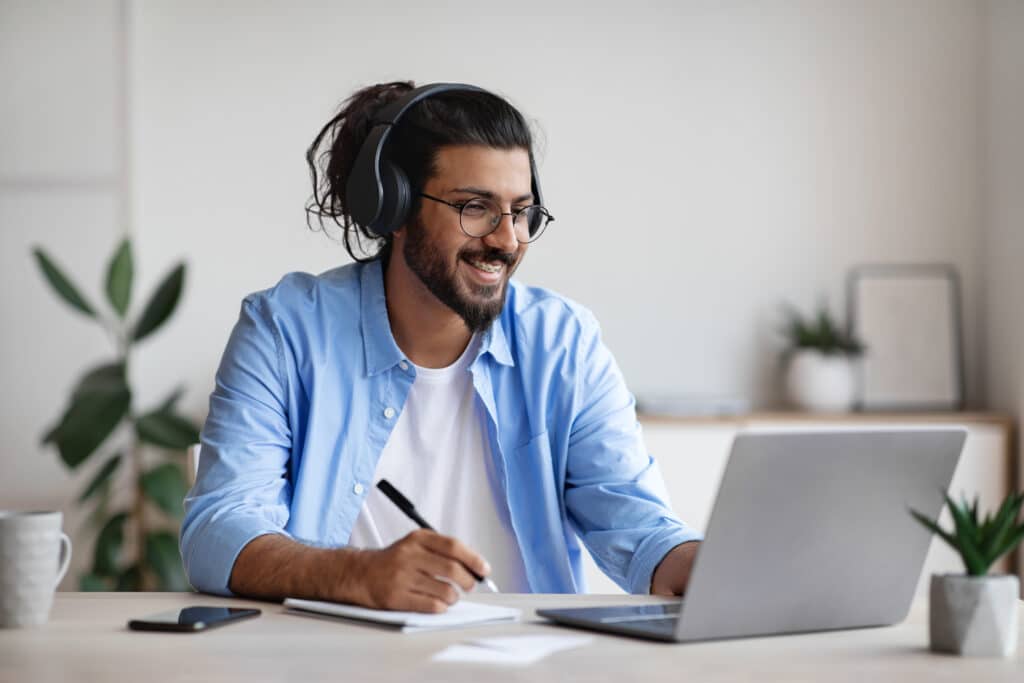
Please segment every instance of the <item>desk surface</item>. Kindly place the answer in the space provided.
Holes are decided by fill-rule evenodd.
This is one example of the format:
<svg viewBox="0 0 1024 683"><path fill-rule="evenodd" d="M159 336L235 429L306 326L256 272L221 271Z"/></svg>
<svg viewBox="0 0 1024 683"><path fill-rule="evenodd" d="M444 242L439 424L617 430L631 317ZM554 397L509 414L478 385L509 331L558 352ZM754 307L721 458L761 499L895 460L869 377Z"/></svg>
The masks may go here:
<svg viewBox="0 0 1024 683"><path fill-rule="evenodd" d="M524 608L523 623L414 634L403 634L345 622L286 614L282 605L180 593L58 593L48 625L34 629L0 630L0 681L44 683L78 681L234 681L252 683L259 681L468 681L491 680L545 681L605 680L672 681L686 680L889 681L973 680L1021 682L1024 671L1024 641L1017 657L1009 659L971 659L931 654L927 649L927 605L917 603L906 623L893 627L793 636L686 644L664 644L597 634L589 645L555 654L527 668L432 662L430 657L447 646L470 637L552 632L553 627L536 618L532 610L541 607L660 602L658 598L629 596L513 595L474 597L478 600ZM190 604L259 606L264 616L199 634L132 633L124 627L128 619Z"/></svg>

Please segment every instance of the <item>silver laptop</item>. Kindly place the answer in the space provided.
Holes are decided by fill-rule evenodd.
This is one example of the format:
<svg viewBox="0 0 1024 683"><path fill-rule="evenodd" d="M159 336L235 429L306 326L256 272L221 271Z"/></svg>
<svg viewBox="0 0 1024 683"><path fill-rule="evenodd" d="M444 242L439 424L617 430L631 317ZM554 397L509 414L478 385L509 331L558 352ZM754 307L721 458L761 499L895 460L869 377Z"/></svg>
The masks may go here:
<svg viewBox="0 0 1024 683"><path fill-rule="evenodd" d="M684 600L664 605L539 610L537 614L560 624L651 639L679 642L889 625L903 621L909 610L932 535L907 513L911 507L936 520L957 465L967 432L962 428L833 431L829 430L742 432L736 437Z"/></svg>

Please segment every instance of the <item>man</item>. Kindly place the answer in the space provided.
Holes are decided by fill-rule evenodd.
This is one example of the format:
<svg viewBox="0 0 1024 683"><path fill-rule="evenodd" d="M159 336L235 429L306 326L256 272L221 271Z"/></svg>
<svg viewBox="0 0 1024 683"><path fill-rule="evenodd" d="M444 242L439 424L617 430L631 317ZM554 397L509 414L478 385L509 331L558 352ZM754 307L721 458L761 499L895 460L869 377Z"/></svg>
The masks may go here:
<svg viewBox="0 0 1024 683"><path fill-rule="evenodd" d="M347 249L357 262L319 275L289 274L274 289L248 296L224 354L203 435L199 477L186 502L181 553L192 584L202 591L270 598L309 597L400 610L442 612L482 576L491 576L507 592L573 592L583 589L580 539L603 570L630 592L683 593L700 538L671 514L657 469L644 449L631 397L589 311L550 292L510 281L528 248L552 218L542 204L528 129L521 114L499 97L469 86L428 86L415 90L410 82L371 86L356 93L318 135L307 155L315 185L310 214L342 225ZM417 529L374 485L385 478L409 497L440 533Z"/></svg>

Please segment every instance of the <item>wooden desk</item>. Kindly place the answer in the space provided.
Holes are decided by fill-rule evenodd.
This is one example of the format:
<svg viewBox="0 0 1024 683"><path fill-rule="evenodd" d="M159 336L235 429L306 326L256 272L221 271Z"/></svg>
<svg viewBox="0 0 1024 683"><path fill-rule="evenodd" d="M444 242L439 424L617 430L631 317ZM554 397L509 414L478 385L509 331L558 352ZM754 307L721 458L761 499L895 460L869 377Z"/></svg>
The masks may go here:
<svg viewBox="0 0 1024 683"><path fill-rule="evenodd" d="M657 598L634 596L509 595L477 597L482 600L524 608L524 623L415 634L404 634L344 622L287 614L281 605L180 593L58 593L49 624L32 630L0 630L0 681L14 683L141 681L235 681L242 683L265 681L470 681L493 680L540 681L738 681L930 681L935 680L1022 681L1024 659L969 659L931 654L927 649L927 606L918 603L905 623L895 627L792 636L687 644L664 644L597 634L589 645L558 653L526 668L431 662L431 656L449 645L471 637L551 632L554 628L537 619L530 611L538 607L659 602ZM190 604L256 606L264 610L261 617L199 634L134 633L124 628L128 619Z"/></svg>

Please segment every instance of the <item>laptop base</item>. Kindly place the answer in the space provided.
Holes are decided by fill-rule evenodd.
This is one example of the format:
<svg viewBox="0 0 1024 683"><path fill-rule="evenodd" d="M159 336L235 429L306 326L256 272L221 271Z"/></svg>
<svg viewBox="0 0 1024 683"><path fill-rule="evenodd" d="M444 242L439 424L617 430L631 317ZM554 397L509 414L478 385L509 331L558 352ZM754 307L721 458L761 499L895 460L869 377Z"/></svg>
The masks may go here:
<svg viewBox="0 0 1024 683"><path fill-rule="evenodd" d="M581 608L549 609L537 610L537 615L562 625L594 631L600 631L649 640L665 642L679 642L676 634L681 608L681 602L662 605L620 606Z"/></svg>

